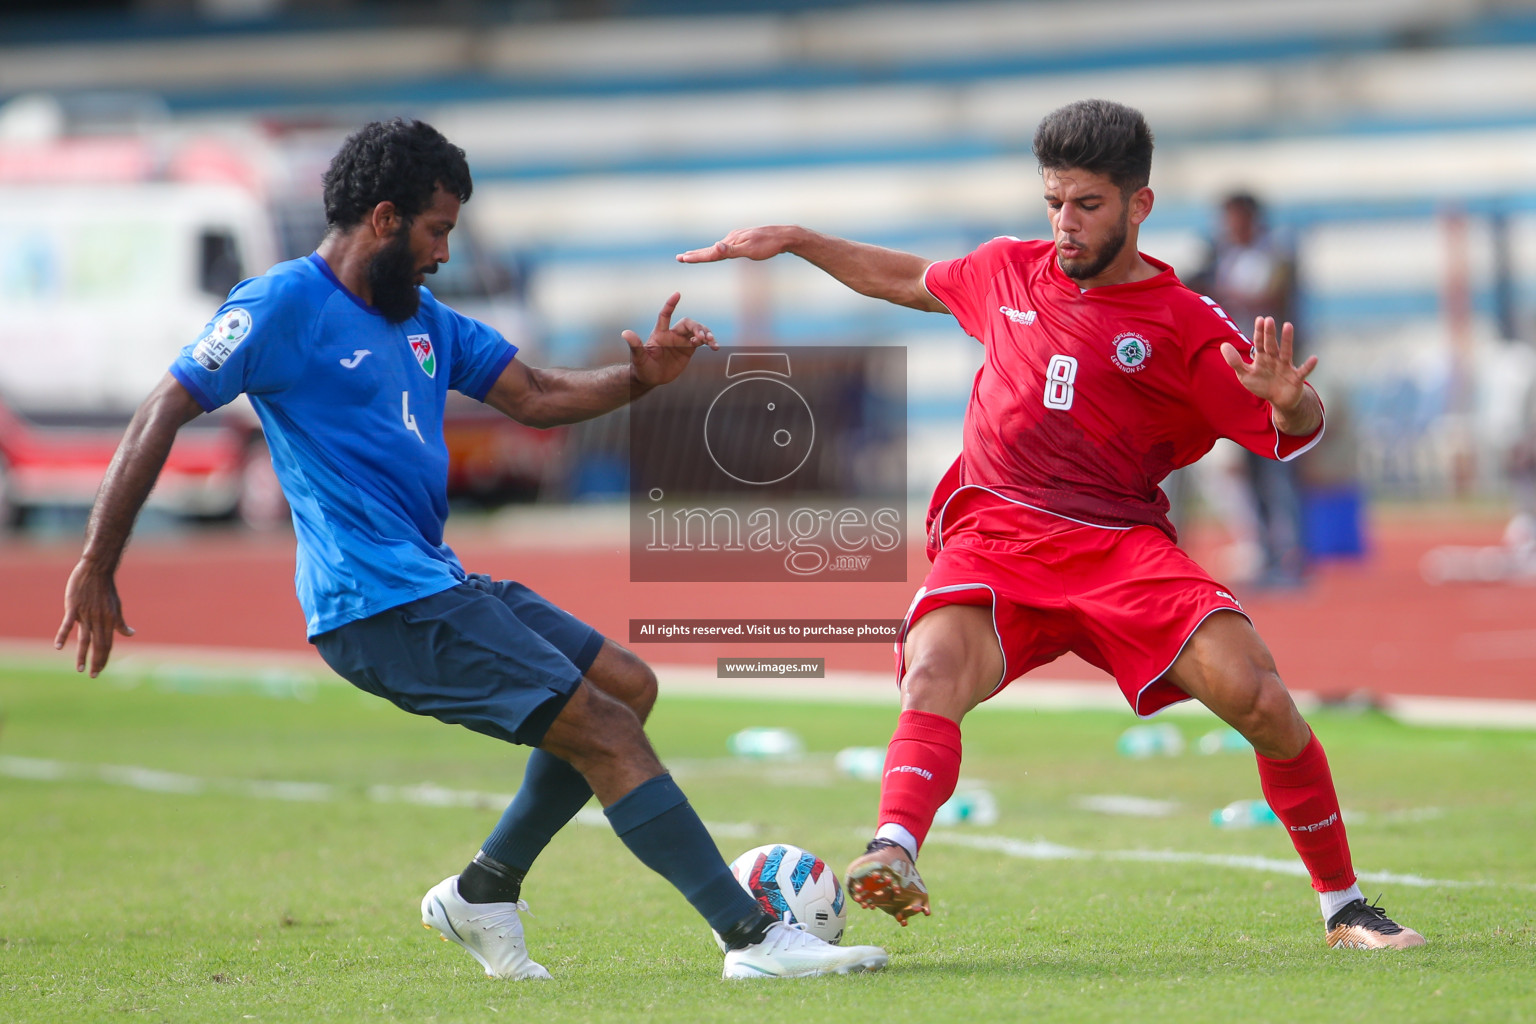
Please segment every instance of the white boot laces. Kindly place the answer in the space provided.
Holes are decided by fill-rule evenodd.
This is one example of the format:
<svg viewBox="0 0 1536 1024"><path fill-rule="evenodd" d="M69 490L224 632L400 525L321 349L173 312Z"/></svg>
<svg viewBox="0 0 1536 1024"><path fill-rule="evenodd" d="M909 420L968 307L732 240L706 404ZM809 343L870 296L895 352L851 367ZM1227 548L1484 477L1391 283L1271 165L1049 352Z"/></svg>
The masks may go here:
<svg viewBox="0 0 1536 1024"><path fill-rule="evenodd" d="M495 933L496 938L506 938L509 931L520 923L519 913L525 913L532 917L527 902L520 900L515 903L491 904L492 908L484 913L469 917L468 921L485 931Z"/></svg>

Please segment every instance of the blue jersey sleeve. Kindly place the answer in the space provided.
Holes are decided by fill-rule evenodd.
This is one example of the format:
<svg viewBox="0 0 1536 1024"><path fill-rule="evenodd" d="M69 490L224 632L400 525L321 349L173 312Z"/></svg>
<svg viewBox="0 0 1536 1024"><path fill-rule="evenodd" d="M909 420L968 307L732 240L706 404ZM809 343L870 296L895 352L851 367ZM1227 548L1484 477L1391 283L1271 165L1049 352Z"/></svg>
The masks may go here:
<svg viewBox="0 0 1536 1024"><path fill-rule="evenodd" d="M478 401L483 401L503 371L515 355L517 348L509 342L496 330L488 325L441 306L455 322L456 329L453 333L455 344L451 366L450 387Z"/></svg>
<svg viewBox="0 0 1536 1024"><path fill-rule="evenodd" d="M195 340L183 348L169 371L208 412L232 402L240 393L259 394L279 390L291 384L301 372L312 317L304 316L304 306L287 293L293 289L264 276L240 283Z"/></svg>

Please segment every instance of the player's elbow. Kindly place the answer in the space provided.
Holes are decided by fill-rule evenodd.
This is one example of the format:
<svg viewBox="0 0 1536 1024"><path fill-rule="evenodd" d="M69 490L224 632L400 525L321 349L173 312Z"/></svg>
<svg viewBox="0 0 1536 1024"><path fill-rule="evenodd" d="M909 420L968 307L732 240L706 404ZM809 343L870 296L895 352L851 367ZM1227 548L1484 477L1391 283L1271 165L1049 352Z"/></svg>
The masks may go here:
<svg viewBox="0 0 1536 1024"><path fill-rule="evenodd" d="M202 406L184 385L170 374L166 374L140 407L135 417L143 427L152 428L156 431L174 433L182 426L203 413Z"/></svg>
<svg viewBox="0 0 1536 1024"><path fill-rule="evenodd" d="M922 278L905 280L890 298L895 303L921 311L939 313L948 313L949 311L927 288Z"/></svg>
<svg viewBox="0 0 1536 1024"><path fill-rule="evenodd" d="M486 404L521 425L537 427L538 414L534 404L528 401L522 396L510 396L494 392L486 397Z"/></svg>
<svg viewBox="0 0 1536 1024"><path fill-rule="evenodd" d="M578 419L555 396L541 394L536 397L523 403L518 412L513 418L523 425L534 429L545 430L560 426L568 425Z"/></svg>
<svg viewBox="0 0 1536 1024"><path fill-rule="evenodd" d="M559 423L551 404L549 392L543 371L534 367L527 367L513 385L498 385L487 398L487 403L520 424L537 429L546 429Z"/></svg>
<svg viewBox="0 0 1536 1024"><path fill-rule="evenodd" d="M910 304L912 307L922 311L943 314L949 314L951 310L925 289L921 288L919 293Z"/></svg>
<svg viewBox="0 0 1536 1024"><path fill-rule="evenodd" d="M523 402L502 410L505 414L521 425L540 430L547 429L556 425L558 421L537 402Z"/></svg>

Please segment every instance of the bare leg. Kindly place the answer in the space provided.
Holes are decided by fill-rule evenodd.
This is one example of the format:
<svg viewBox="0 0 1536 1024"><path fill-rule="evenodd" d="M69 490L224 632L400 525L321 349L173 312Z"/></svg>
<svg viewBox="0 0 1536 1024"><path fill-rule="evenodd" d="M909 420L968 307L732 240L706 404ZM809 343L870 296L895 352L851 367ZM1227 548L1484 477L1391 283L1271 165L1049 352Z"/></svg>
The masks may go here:
<svg viewBox="0 0 1536 1024"><path fill-rule="evenodd" d="M629 706L641 723L646 721L658 696L658 686L655 674L643 661L627 649L610 639L606 639L594 661L585 674L586 681L605 693Z"/></svg>
<svg viewBox="0 0 1536 1024"><path fill-rule="evenodd" d="M571 764L586 780L605 808L642 783L663 774L664 770L645 735L639 719L632 707L583 680L547 733L539 748Z"/></svg>
<svg viewBox="0 0 1536 1024"><path fill-rule="evenodd" d="M1005 663L993 625L990 607L949 604L929 612L912 625L904 645L904 671L901 685L902 709L939 714L957 723L999 684Z"/></svg>
<svg viewBox="0 0 1536 1024"><path fill-rule="evenodd" d="M1169 671L1168 678L1244 736L1260 755L1281 761L1299 756L1311 738L1311 731L1279 677L1272 655L1249 621L1235 612L1218 612L1208 617L1195 631Z"/></svg>

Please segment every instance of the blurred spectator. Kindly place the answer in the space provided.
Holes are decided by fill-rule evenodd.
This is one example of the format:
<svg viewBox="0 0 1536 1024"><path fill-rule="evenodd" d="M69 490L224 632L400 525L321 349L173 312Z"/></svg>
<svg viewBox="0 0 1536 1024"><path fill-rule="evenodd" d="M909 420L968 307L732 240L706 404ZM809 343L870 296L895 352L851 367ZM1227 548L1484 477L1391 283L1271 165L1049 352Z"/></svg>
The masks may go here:
<svg viewBox="0 0 1536 1024"><path fill-rule="evenodd" d="M1296 261L1290 244L1266 224L1262 205L1252 193L1232 192L1222 203L1218 235L1212 240L1208 262L1191 284L1215 299L1246 335L1251 332L1257 316L1273 316L1277 322L1295 322ZM1282 463L1242 451L1236 468L1248 501L1226 501L1228 524L1239 544L1247 533L1254 532L1260 561L1254 581L1260 585L1289 586L1302 582L1307 560L1303 542L1302 502L1295 463ZM1301 359L1304 340L1298 330L1296 361Z"/></svg>

